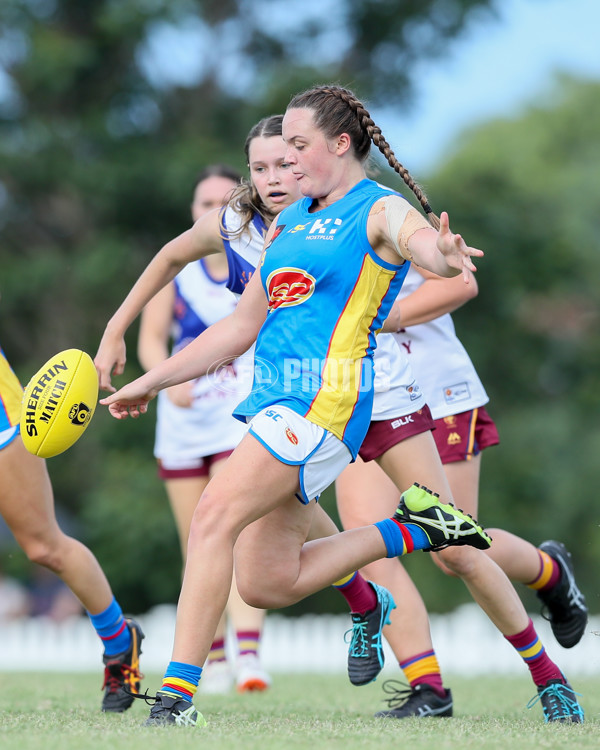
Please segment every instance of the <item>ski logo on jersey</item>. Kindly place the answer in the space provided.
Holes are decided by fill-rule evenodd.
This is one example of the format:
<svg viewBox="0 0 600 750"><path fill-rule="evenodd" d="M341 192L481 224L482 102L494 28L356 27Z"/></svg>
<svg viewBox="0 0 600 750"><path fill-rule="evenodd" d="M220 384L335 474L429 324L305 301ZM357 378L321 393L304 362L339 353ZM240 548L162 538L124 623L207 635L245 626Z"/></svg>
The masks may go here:
<svg viewBox="0 0 600 750"><path fill-rule="evenodd" d="M269 300L269 312L281 307L295 306L304 302L313 294L316 282L315 278L301 269L290 267L284 267L272 272L268 277L266 283Z"/></svg>
<svg viewBox="0 0 600 750"><path fill-rule="evenodd" d="M324 240L333 241L337 233L343 222L341 218L328 218L324 220L317 218L310 227L306 236L306 240Z"/></svg>
<svg viewBox="0 0 600 750"><path fill-rule="evenodd" d="M282 233L285 228L286 225L277 225L269 242L265 247L264 250L267 250L273 243L278 236Z"/></svg>

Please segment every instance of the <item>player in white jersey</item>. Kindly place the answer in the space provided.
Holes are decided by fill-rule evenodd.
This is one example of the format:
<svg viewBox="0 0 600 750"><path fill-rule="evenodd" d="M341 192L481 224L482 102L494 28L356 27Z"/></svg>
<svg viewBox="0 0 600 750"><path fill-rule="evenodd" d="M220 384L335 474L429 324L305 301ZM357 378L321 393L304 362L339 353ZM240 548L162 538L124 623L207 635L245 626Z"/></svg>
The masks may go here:
<svg viewBox="0 0 600 750"><path fill-rule="evenodd" d="M497 429L485 409L488 397L469 357L456 335L450 313L478 292L474 278L469 286L428 274L412 267L384 328L399 332L379 335L378 351L384 339L396 338L405 357L394 378L375 379L381 386L374 399L373 422L359 453L363 459L348 467L336 482L338 508L345 528L360 526L378 516L397 501L399 490L415 474L439 488L441 464L436 456L426 468L414 460L426 454L422 442L437 447L454 499L471 514L477 513L477 506L481 450L498 443ZM394 627L384 632L410 685L395 682L384 685L391 709L379 715L400 718L417 715L447 716L452 714L452 696L443 686L440 671L431 640L427 615L422 600L398 559L377 561L362 570L367 576L390 589L394 595L412 603L407 610L393 614ZM574 581L570 556L559 542L544 542L539 548L503 530L492 529L493 547L487 553L511 578L532 587L548 606L553 632L563 647L575 646L583 634L588 615L584 600ZM433 558L445 572L463 577L473 596L495 620L493 614L485 605L485 594L495 574L488 564L487 583L468 583L473 574L481 575L460 559L468 556L454 554L451 567ZM521 631L502 631L518 652L538 641L531 622ZM528 663L538 688L547 683L550 673L543 652ZM417 403L411 410L416 378L418 395L425 394L427 408ZM496 599L510 601L508 588L496 590Z"/></svg>
<svg viewBox="0 0 600 750"><path fill-rule="evenodd" d="M164 482L176 523L184 562L192 516L198 500L212 476L216 474L243 436L245 429L240 422L232 417L232 412L243 396L242 384L238 380L237 368L245 365L236 361L207 376L162 391L158 398L156 436L154 454L158 460L159 476ZM233 311L238 299L227 287L229 265L224 252L194 261L185 266L170 284L151 300L143 311L138 344L138 356L145 369L149 369L172 354L182 349L204 330ZM272 681L260 663L259 650L266 612L246 604L240 596L234 580L225 612L218 626L204 670L202 689L204 693L226 693L235 685L239 692L267 689ZM192 217L195 221L212 209L221 207L242 178L235 170L225 165L212 165L203 170L197 178L192 206ZM228 622L235 642L232 648L228 642ZM167 348L172 338L172 350Z"/></svg>
<svg viewBox="0 0 600 750"><path fill-rule="evenodd" d="M157 426L154 452L162 470L185 472L203 468L208 461L203 459L232 450L242 437L245 429L230 416L239 401L236 361L210 375L185 384L173 393L169 390L161 392L157 401ZM216 255L187 265L173 281L171 312L171 336L173 343L171 354L179 351L210 325L234 310L237 300L225 286L225 279L209 269L209 260L222 259ZM146 340L153 332L150 328L150 314L142 313L142 329L138 346L139 359L145 360Z"/></svg>

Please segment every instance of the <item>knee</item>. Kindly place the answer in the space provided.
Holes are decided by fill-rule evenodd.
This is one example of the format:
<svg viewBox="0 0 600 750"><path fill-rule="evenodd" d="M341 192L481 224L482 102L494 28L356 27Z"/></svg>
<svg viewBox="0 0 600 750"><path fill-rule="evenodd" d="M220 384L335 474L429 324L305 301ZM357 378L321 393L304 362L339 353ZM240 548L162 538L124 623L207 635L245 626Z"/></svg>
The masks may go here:
<svg viewBox="0 0 600 750"><path fill-rule="evenodd" d="M435 565L446 575L452 577L458 577L448 566L440 557L441 553L435 552L431 554L431 558Z"/></svg>
<svg viewBox="0 0 600 750"><path fill-rule="evenodd" d="M239 575L236 568L236 582L239 594L244 601L249 605L256 608L265 610L274 609L279 609L292 604L296 601L290 594L290 586L289 581L285 580L280 576L270 576L266 579L261 577L260 582L250 576Z"/></svg>
<svg viewBox="0 0 600 750"><path fill-rule="evenodd" d="M437 553L434 558L434 561L446 575L467 579L472 576L477 568L480 551L471 547L465 546L449 547Z"/></svg>
<svg viewBox="0 0 600 750"><path fill-rule="evenodd" d="M209 538L221 538L236 537L239 532L233 518L233 514L227 506L220 498L205 491L201 497L192 516L190 527L189 543L202 543Z"/></svg>
<svg viewBox="0 0 600 750"><path fill-rule="evenodd" d="M21 545L23 550L30 561L49 569L53 572L59 574L62 570L62 564L63 556L58 545L52 545L45 540L31 538L24 541Z"/></svg>
<svg viewBox="0 0 600 750"><path fill-rule="evenodd" d="M238 584L238 589L241 597L245 603L252 607L260 609L276 609L282 606L269 595L264 589L251 586L243 586L240 588Z"/></svg>

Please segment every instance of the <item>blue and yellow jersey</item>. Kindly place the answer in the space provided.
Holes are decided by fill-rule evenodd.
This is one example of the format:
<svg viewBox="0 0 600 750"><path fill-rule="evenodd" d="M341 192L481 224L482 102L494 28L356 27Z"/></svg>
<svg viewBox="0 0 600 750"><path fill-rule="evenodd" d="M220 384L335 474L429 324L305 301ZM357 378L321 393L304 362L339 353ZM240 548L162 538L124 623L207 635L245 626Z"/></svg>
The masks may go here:
<svg viewBox="0 0 600 750"><path fill-rule="evenodd" d="M367 220L372 205L391 191L366 178L333 205L313 213L309 212L312 201L306 198L287 208L278 216L273 238L263 257L260 274L269 303L268 314L257 339L253 391L237 408L233 415L243 420L274 404L284 405L331 432L344 442L355 457L370 422L373 396L373 355L376 331L382 327L410 265L394 265L384 262L374 252L367 239Z"/></svg>
<svg viewBox="0 0 600 750"><path fill-rule="evenodd" d="M20 382L8 362L0 346L0 447L4 447L7 441L8 436L12 434L12 429L19 424L23 391Z"/></svg>

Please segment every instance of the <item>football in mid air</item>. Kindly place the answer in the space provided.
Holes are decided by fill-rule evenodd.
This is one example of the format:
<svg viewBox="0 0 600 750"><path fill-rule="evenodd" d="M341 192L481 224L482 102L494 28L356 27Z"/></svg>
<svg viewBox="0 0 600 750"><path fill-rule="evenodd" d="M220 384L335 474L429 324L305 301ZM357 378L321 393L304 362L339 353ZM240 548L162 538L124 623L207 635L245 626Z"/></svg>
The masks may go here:
<svg viewBox="0 0 600 750"><path fill-rule="evenodd" d="M25 388L21 410L20 431L23 442L28 451L43 458L49 458L64 452L80 438L90 422L97 404L99 387L97 373L91 357L84 351L77 349L68 349L53 356L34 374Z"/></svg>

